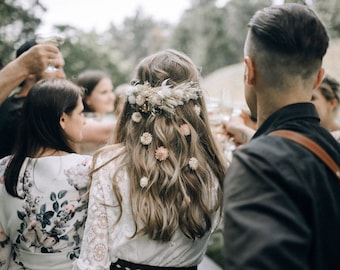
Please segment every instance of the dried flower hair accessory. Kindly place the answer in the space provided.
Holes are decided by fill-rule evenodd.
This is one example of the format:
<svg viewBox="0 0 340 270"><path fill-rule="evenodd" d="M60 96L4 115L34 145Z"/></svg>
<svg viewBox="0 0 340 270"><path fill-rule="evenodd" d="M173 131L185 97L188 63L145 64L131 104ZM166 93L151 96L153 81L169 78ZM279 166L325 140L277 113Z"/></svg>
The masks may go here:
<svg viewBox="0 0 340 270"><path fill-rule="evenodd" d="M132 115L132 121L138 123L141 121L142 117L141 113L139 112L134 112Z"/></svg>
<svg viewBox="0 0 340 270"><path fill-rule="evenodd" d="M196 100L202 96L202 90L197 84L192 82L188 83L184 83L176 86L167 85L168 80L165 80L160 87L151 87L147 81L143 84L138 84L133 87L127 91L127 99L131 106L135 107L136 105L140 107L135 108L144 112L148 112L156 114L160 111L163 111L171 114L175 114L175 107L182 105L190 100Z"/></svg>
<svg viewBox="0 0 340 270"><path fill-rule="evenodd" d="M167 147L161 146L157 148L155 152L155 158L160 161L165 161L169 156L169 149L165 148Z"/></svg>
<svg viewBox="0 0 340 270"><path fill-rule="evenodd" d="M188 124L182 124L179 128L182 135L185 136L189 136L191 133L190 128Z"/></svg>
<svg viewBox="0 0 340 270"><path fill-rule="evenodd" d="M148 178L144 176L144 178L143 176L140 180L140 186L143 188L147 186L149 181L149 179Z"/></svg>
<svg viewBox="0 0 340 270"><path fill-rule="evenodd" d="M149 145L152 141L152 135L148 132L144 132L140 138L140 142L144 145Z"/></svg>
<svg viewBox="0 0 340 270"><path fill-rule="evenodd" d="M192 170L196 170L198 167L198 161L195 157L191 157L189 160L189 166Z"/></svg>
<svg viewBox="0 0 340 270"><path fill-rule="evenodd" d="M195 113L196 111L197 116L200 116L201 110L200 106L196 105L194 107Z"/></svg>

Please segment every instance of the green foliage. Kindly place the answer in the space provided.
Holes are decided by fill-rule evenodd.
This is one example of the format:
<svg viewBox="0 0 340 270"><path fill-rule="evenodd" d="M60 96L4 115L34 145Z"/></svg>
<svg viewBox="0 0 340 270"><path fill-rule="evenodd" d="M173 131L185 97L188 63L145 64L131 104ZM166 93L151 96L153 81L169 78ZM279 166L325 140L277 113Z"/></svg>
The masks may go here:
<svg viewBox="0 0 340 270"><path fill-rule="evenodd" d="M14 53L15 49L19 46L26 40L33 37L35 31L41 22L38 16L39 12L45 12L45 7L41 4L39 0L29 0L25 1L25 5L19 0L0 0L0 37L1 35L0 44L0 67L8 62L15 57Z"/></svg>
<svg viewBox="0 0 340 270"><path fill-rule="evenodd" d="M227 2L224 7L217 7L215 1L207 0L194 0L192 3L192 8L186 11L181 20L174 30L171 42L172 46L185 52L192 57L196 64L202 67L202 75L206 75L217 69L227 65L233 64L241 61L243 53L243 45L247 31L247 23L256 10L271 4L271 0L232 0Z"/></svg>
<svg viewBox="0 0 340 270"><path fill-rule="evenodd" d="M340 37L340 6L338 0L314 0L312 5L325 24L328 30L330 37L335 38Z"/></svg>
<svg viewBox="0 0 340 270"><path fill-rule="evenodd" d="M72 79L78 75L78 74L87 69L100 69L105 71L110 74L114 85L117 85L128 80L126 74L120 70L120 67L114 53L111 52L105 43L106 41L104 37L94 32L85 33L72 27L62 25L57 27L59 33L62 33L66 38L64 43L60 48L61 51L65 60L64 70L68 78Z"/></svg>
<svg viewBox="0 0 340 270"><path fill-rule="evenodd" d="M55 26L55 31L62 34L67 38L61 48L65 61L65 72L70 79L86 69L102 69L111 74L114 84L128 83L133 77L134 68L141 58L162 49L170 47L186 52L202 70L202 75L204 76L222 67L242 61L243 53L243 44L248 30L247 23L256 10L271 4L271 0L230 0L225 2L224 6L217 6L217 0L192 0L190 8L185 11L177 25L170 25L166 23L153 20L150 16L146 16L142 9L138 9L133 16L127 17L119 27L112 24L104 33L85 32L68 25L61 25ZM32 37L41 22L39 18L45 9L38 0L0 0L0 51L1 55L0 63L6 64L9 60L13 59L15 50L25 40ZM332 38L340 37L340 19L338 15L340 8L336 0L309 0L313 7L324 21ZM291 2L306 2L302 0L285 0Z"/></svg>

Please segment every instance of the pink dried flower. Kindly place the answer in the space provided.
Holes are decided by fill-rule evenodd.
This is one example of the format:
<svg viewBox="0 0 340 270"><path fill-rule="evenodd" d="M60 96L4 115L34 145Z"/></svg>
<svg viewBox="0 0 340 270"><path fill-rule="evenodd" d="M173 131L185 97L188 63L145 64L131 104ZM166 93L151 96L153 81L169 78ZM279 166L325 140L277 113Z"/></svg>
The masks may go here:
<svg viewBox="0 0 340 270"><path fill-rule="evenodd" d="M185 136L189 136L191 133L190 128L188 124L183 124L179 127L180 129L181 134Z"/></svg>
<svg viewBox="0 0 340 270"><path fill-rule="evenodd" d="M157 148L155 152L155 158L160 161L165 161L169 156L169 151L166 147L162 146L161 146Z"/></svg>

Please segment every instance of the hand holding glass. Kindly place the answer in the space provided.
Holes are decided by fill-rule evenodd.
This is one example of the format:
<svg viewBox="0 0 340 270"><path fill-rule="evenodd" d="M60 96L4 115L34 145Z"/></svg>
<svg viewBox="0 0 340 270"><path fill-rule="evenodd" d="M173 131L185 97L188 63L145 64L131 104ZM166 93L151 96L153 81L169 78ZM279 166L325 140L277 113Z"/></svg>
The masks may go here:
<svg viewBox="0 0 340 270"><path fill-rule="evenodd" d="M60 36L61 35L49 34L38 34L35 39L37 44L48 44L48 43L53 45L58 46L62 45L64 42L64 37ZM54 72L56 72L58 69L50 63L49 63L47 68L46 68L45 72L49 73Z"/></svg>

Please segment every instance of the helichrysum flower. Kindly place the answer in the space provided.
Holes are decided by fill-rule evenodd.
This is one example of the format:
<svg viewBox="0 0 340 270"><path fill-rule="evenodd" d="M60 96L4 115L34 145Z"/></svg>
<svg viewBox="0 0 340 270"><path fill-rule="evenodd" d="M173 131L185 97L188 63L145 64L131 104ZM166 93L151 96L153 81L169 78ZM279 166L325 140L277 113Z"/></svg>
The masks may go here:
<svg viewBox="0 0 340 270"><path fill-rule="evenodd" d="M188 124L183 124L179 127L180 129L180 131L183 136L189 136L191 133L190 128Z"/></svg>
<svg viewBox="0 0 340 270"><path fill-rule="evenodd" d="M152 141L152 135L148 132L144 132L140 138L140 142L144 145L149 145Z"/></svg>
<svg viewBox="0 0 340 270"><path fill-rule="evenodd" d="M196 111L197 116L200 116L201 110L200 106L196 105L194 107L195 113Z"/></svg>
<svg viewBox="0 0 340 270"><path fill-rule="evenodd" d="M192 170L196 170L198 167L198 161L195 157L191 157L189 160L189 166Z"/></svg>
<svg viewBox="0 0 340 270"><path fill-rule="evenodd" d="M160 161L165 161L169 156L169 151L166 147L162 146L161 146L157 148L155 152L155 158Z"/></svg>
<svg viewBox="0 0 340 270"><path fill-rule="evenodd" d="M132 121L137 122L135 123L139 123L141 121L142 117L141 113L139 112L134 112L132 115Z"/></svg>
<svg viewBox="0 0 340 270"><path fill-rule="evenodd" d="M143 176L140 180L140 186L143 188L147 186L149 181L149 179L148 178L144 176L144 178Z"/></svg>

